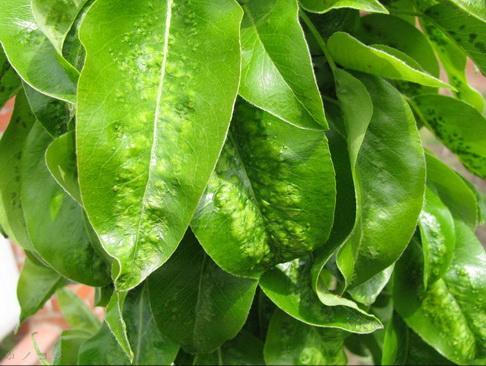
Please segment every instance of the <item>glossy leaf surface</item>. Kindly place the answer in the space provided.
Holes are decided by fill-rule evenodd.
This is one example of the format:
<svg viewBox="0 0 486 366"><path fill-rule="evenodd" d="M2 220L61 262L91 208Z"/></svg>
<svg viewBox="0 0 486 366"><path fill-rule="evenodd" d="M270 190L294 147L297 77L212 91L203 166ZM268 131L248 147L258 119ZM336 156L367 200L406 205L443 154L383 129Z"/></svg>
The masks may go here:
<svg viewBox="0 0 486 366"><path fill-rule="evenodd" d="M344 344L345 333L339 330L318 328L300 322L280 311L276 311L272 317L266 338L264 352L265 362L270 365L347 365L347 358L344 352Z"/></svg>
<svg viewBox="0 0 486 366"><path fill-rule="evenodd" d="M438 95L424 95L413 98L413 101L418 108L425 123L444 144L457 155L466 168L476 175L486 178L486 132L486 119L475 109L469 105L456 99L450 97Z"/></svg>
<svg viewBox="0 0 486 366"><path fill-rule="evenodd" d="M398 80L409 81L426 86L435 87L448 87L448 85L435 77L413 67L403 60L378 48L366 45L347 33L341 32L337 32L329 38L328 45L331 55L336 62L344 67L354 70L369 73L391 79Z"/></svg>
<svg viewBox="0 0 486 366"><path fill-rule="evenodd" d="M69 63L60 56L36 23L32 11L31 0L10 0L2 2L2 11L0 15L0 41L11 64L23 79L30 85L46 94L59 99L71 102L75 102L76 84L78 73Z"/></svg>
<svg viewBox="0 0 486 366"><path fill-rule="evenodd" d="M195 1L166 0L129 2L100 0L96 2L85 17L79 36L87 51L87 58L79 83L76 137L81 195L88 215L105 249L116 261L114 279L119 290L127 290L134 287L169 258L182 238L213 169L224 142L238 86L240 63L238 38L241 10L233 0ZM97 31L100 23L110 24L102 33Z"/></svg>
<svg viewBox="0 0 486 366"><path fill-rule="evenodd" d="M39 263L31 259L27 258L22 269L17 287L17 296L21 309L20 322L22 322L30 316L36 313L54 293L58 287L64 283L63 277L50 268Z"/></svg>
<svg viewBox="0 0 486 366"><path fill-rule="evenodd" d="M357 188L357 219L353 231L344 243L337 256L337 265L344 276L348 286L352 287L364 282L394 263L406 247L413 233L422 204L425 178L425 168L423 151L412 113L402 96L388 83L377 78L360 76L360 79L366 86L373 102L374 112L363 142L357 161L354 175Z"/></svg>
<svg viewBox="0 0 486 366"><path fill-rule="evenodd" d="M79 204L67 195L50 174L45 162L45 152L48 146L52 142L52 138L38 121L30 132L23 151L21 167L21 199L26 223L30 237L35 248L44 260L48 262L54 269L66 277L80 282L92 285L105 285L109 279L108 266L104 259L99 255L94 246L98 245L95 236L91 234L89 225Z"/></svg>
<svg viewBox="0 0 486 366"><path fill-rule="evenodd" d="M335 178L326 138L323 132L299 129L245 103L241 103L237 109L237 115L233 123L230 134L218 163L200 203L192 224L194 232L201 244L214 261L225 270L238 275L257 277L265 270L278 263L285 262L308 253L324 244L332 226L335 197Z"/></svg>
<svg viewBox="0 0 486 366"><path fill-rule="evenodd" d="M273 270L265 273L260 280L260 286L264 292L278 307L291 316L302 322L306 323L313 326L335 328L357 333L369 333L382 327L378 319L371 315L358 311L354 308L341 304L334 304L334 306L324 305L314 291L310 272L311 268L311 263L307 260L301 260L297 260L279 265Z"/></svg>
<svg viewBox="0 0 486 366"><path fill-rule="evenodd" d="M483 248L469 227L460 221L456 221L456 247L455 256L449 269L443 279L437 281L424 292L420 291L422 279L422 257L418 244L413 242L398 266L395 279L394 290L395 307L407 324L411 328L424 340L442 354L452 361L459 364L483 364L486 354L484 338L485 330L484 319L486 315L485 301L486 295L485 272L486 256Z"/></svg>
<svg viewBox="0 0 486 366"><path fill-rule="evenodd" d="M324 13L334 9L345 8L351 8L369 12L388 13L387 9L377 0L300 0L301 3L304 9L313 12L320 13Z"/></svg>
<svg viewBox="0 0 486 366"><path fill-rule="evenodd" d="M161 332L188 351L203 353L211 352L238 333L246 320L256 289L257 281L235 277L223 271L213 263L200 247L192 233L188 232L178 250L168 262L149 278L149 286L151 303L155 318Z"/></svg>
<svg viewBox="0 0 486 366"><path fill-rule="evenodd" d="M419 225L424 258L424 284L426 288L429 283L432 283L439 279L448 269L454 255L455 241L455 229L454 220L451 213L436 194L431 189L427 189L423 208L419 218Z"/></svg>
<svg viewBox="0 0 486 366"><path fill-rule="evenodd" d="M321 100L312 67L312 63L307 45L298 18L298 7L297 0L272 0L266 1L250 0L244 2L243 8L245 12L241 30L242 58L242 75L239 93L244 98L251 103L287 122L298 126L315 129L327 125Z"/></svg>

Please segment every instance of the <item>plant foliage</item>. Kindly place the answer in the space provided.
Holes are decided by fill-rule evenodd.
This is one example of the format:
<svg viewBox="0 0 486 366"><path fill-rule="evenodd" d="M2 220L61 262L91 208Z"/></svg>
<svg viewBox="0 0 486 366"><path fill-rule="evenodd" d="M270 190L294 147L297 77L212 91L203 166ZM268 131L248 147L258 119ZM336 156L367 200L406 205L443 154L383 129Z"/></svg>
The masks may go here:
<svg viewBox="0 0 486 366"><path fill-rule="evenodd" d="M423 146L422 133L429 131L458 158L471 174L486 179L486 124L483 98L466 80L466 63L469 57L481 73L486 73L486 3L482 0L139 0L2 0L0 19L0 106L15 95L15 108L10 124L0 141L0 223L2 231L25 249L28 257L18 286L22 322L37 311L55 293L71 328L63 333L56 348L54 364L346 364L349 352L376 364L486 364L486 254L474 231L484 220L484 197L468 181ZM106 307L106 317L101 323L65 285L74 282L96 287L98 305Z"/></svg>

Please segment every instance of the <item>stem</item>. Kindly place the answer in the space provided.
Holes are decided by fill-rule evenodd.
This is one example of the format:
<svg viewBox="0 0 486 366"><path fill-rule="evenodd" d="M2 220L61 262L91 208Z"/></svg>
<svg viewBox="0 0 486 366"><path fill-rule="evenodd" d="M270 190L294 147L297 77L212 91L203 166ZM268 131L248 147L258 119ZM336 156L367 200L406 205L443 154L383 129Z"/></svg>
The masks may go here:
<svg viewBox="0 0 486 366"><path fill-rule="evenodd" d="M330 54L325 41L316 28L305 12L301 10L299 15L309 29L311 33L315 39L318 45L323 52L327 60L333 74L334 74L337 68L335 63Z"/></svg>

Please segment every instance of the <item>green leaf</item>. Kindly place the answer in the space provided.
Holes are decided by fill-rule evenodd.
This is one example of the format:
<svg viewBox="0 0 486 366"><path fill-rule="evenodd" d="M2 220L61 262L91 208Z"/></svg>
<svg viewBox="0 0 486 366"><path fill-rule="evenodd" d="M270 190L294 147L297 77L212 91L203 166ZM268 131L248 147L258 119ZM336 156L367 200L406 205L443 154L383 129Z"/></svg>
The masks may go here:
<svg viewBox="0 0 486 366"><path fill-rule="evenodd" d="M97 334L96 334L81 345L78 356L78 365L127 365L131 363L124 351L120 347L118 343L105 322L101 327Z"/></svg>
<svg viewBox="0 0 486 366"><path fill-rule="evenodd" d="M21 77L25 81L34 88L52 97L74 103L78 73L69 63L60 56L36 23L32 13L31 0L5 0L2 5L2 11L0 15L0 41L8 58L10 63Z"/></svg>
<svg viewBox="0 0 486 366"><path fill-rule="evenodd" d="M360 79L366 86L373 102L374 112L359 153L354 174L357 202L357 218L352 232L341 247L337 256L337 264L345 279L347 286L351 287L361 284L394 263L406 247L415 229L418 216L421 210L424 192L425 174L424 154L412 112L403 98L390 84L374 77L361 75ZM355 128L363 128L357 124Z"/></svg>
<svg viewBox="0 0 486 366"><path fill-rule="evenodd" d="M58 288L64 284L64 280L62 276L48 267L29 258L27 258L22 269L17 287L17 296L21 309L20 322L22 322L30 316L36 313L53 294L56 290Z"/></svg>
<svg viewBox="0 0 486 366"><path fill-rule="evenodd" d="M420 111L421 117L426 124L445 145L456 154L467 169L476 175L486 179L486 133L486 119L474 108L468 104L454 98L441 95L423 95L414 98L413 103Z"/></svg>
<svg viewBox="0 0 486 366"><path fill-rule="evenodd" d="M36 118L52 136L58 136L66 132L68 127L68 123L73 119L72 110L72 105L63 101L52 98L39 92L32 88L28 84L23 83L24 90L32 112Z"/></svg>
<svg viewBox="0 0 486 366"><path fill-rule="evenodd" d="M413 25L397 17L393 16L378 14L371 14L361 18L362 27L358 34L361 40L368 44L385 44L401 51L418 62L423 69L429 74L435 77L439 77L439 66L432 47L426 36Z"/></svg>
<svg viewBox="0 0 486 366"><path fill-rule="evenodd" d="M263 344L261 340L257 338L247 331L243 330L233 339L225 343L215 352L208 354L197 354L194 359L193 365L264 365L263 354Z"/></svg>
<svg viewBox="0 0 486 366"><path fill-rule="evenodd" d="M468 226L460 221L456 221L456 247L455 256L449 269L442 279L438 280L425 291L420 290L423 279L423 261L421 251L418 243L413 241L404 256L399 262L395 276L394 291L394 300L396 309L407 324L411 328L423 339L440 353L452 361L459 364L484 364L486 357L485 339L486 295L486 255L482 246Z"/></svg>
<svg viewBox="0 0 486 366"><path fill-rule="evenodd" d="M47 37L58 52L58 53L62 55L63 45L69 31L73 25L79 13L87 2L87 0L32 0L32 13L38 26Z"/></svg>
<svg viewBox="0 0 486 366"><path fill-rule="evenodd" d="M486 44L484 40L486 37L486 20L477 18L456 5L451 1L435 5L427 9L424 13L436 24L450 35L465 52L471 57L483 74L486 74ZM464 1L453 1L457 4L458 2L465 3Z"/></svg>
<svg viewBox="0 0 486 366"><path fill-rule="evenodd" d="M38 121L31 130L27 139L22 153L21 172L21 198L24 215L29 235L36 250L45 261L57 271L66 277L82 283L96 286L107 284L109 280L109 270L104 258L100 254L96 237L91 233L91 229L79 204L67 195L50 174L45 162L45 151L52 141L51 137Z"/></svg>
<svg viewBox="0 0 486 366"><path fill-rule="evenodd" d="M469 84L466 75L467 57L464 51L442 30L432 22L422 19L421 23L447 74L449 83L456 89L455 94L456 97L470 104L480 112L484 112L485 102L483 96Z"/></svg>
<svg viewBox="0 0 486 366"><path fill-rule="evenodd" d="M59 305L64 318L71 327L92 334L96 333L100 327L100 322L81 299L71 291L65 288L57 290L56 294Z"/></svg>
<svg viewBox="0 0 486 366"><path fill-rule="evenodd" d="M293 261L279 265L274 270L264 273L260 281L260 286L266 295L282 310L296 319L307 324L319 327L336 328L356 333L370 333L382 327L380 321L375 317L359 310L355 304L350 306L351 301L343 298L335 300L333 304L328 300L324 305L314 291L311 276L311 264L309 259L297 259Z"/></svg>
<svg viewBox="0 0 486 366"><path fill-rule="evenodd" d="M435 193L427 187L424 206L419 217L419 225L424 258L424 286L426 287L442 277L449 267L454 254L455 242L455 231L454 220L449 210Z"/></svg>
<svg viewBox="0 0 486 366"><path fill-rule="evenodd" d="M347 359L344 349L344 344L345 333L339 330L317 328L300 322L277 310L272 317L265 342L264 354L265 362L270 365L347 365Z"/></svg>
<svg viewBox="0 0 486 366"><path fill-rule="evenodd" d="M233 274L252 277L257 277L267 269L275 265L309 253L326 242L332 225L335 199L335 178L325 132L301 129L286 123L271 115L245 103L240 103L225 147L191 224L195 234L206 251L221 268Z"/></svg>
<svg viewBox="0 0 486 366"><path fill-rule="evenodd" d="M392 319L386 326L383 347L383 352L381 362L382 365L451 365L454 364L442 356L425 342L411 330L405 324L395 313Z"/></svg>
<svg viewBox="0 0 486 366"><path fill-rule="evenodd" d="M448 0L449 2L454 4L466 11L470 14L478 18L484 22L486 22L486 5L483 0Z"/></svg>
<svg viewBox="0 0 486 366"><path fill-rule="evenodd" d="M83 343L84 343L91 337L90 333L83 330L77 329L68 329L70 330L63 331L57 344L55 348L55 353L52 365L76 365L77 363L79 350Z"/></svg>
<svg viewBox="0 0 486 366"><path fill-rule="evenodd" d="M161 332L190 352L208 353L213 351L226 341L234 337L239 332L246 320L256 289L257 281L235 277L223 271L213 263L200 247L192 233L188 232L180 245L179 249L169 261L149 278L150 299L155 318Z"/></svg>
<svg viewBox="0 0 486 366"><path fill-rule="evenodd" d="M21 86L20 80L15 71L11 66L2 48L0 46L0 110L6 102L20 90Z"/></svg>
<svg viewBox="0 0 486 366"><path fill-rule="evenodd" d="M388 283L392 275L394 269L394 265L391 266L380 272L376 274L368 280L359 285L352 288L348 291L354 300L366 306L370 306L374 303L385 287Z"/></svg>
<svg viewBox="0 0 486 366"><path fill-rule="evenodd" d="M134 353L128 337L127 325L124 318L123 313L125 302L128 292L123 292L114 290L110 300L106 307L106 312L105 321L108 327L120 348L129 359L131 364L134 358Z"/></svg>
<svg viewBox="0 0 486 366"><path fill-rule="evenodd" d="M395 80L400 80L412 82L425 86L436 87L451 87L435 77L413 67L403 60L396 56L374 47L366 45L347 33L341 32L336 32L328 39L328 45L331 56L337 63L344 67L349 69L368 73Z"/></svg>
<svg viewBox="0 0 486 366"><path fill-rule="evenodd" d="M299 23L297 0L250 0L244 2L243 6L245 13L241 29L242 61L242 75L239 93L244 98L251 103L281 119L291 124L302 127L316 129L327 126L322 103L312 66L312 62L302 28Z"/></svg>
<svg viewBox="0 0 486 366"><path fill-rule="evenodd" d="M454 218L462 221L474 229L478 225L479 219L479 211L478 200L475 194L471 188L461 176L452 169L428 152L426 155L427 175L427 185L431 187L451 212Z"/></svg>
<svg viewBox="0 0 486 366"><path fill-rule="evenodd" d="M89 218L99 236L106 252L115 259L114 278L117 289L123 291L133 288L168 259L176 249L188 226L224 143L237 91L240 70L239 33L241 10L234 0L195 1L167 0L154 2L150 0L131 2L100 0L91 7L82 24L80 38L87 51L87 58L79 82L76 140L81 195ZM100 23L110 24L99 33Z"/></svg>
<svg viewBox="0 0 486 366"><path fill-rule="evenodd" d="M303 8L308 11L318 13L324 13L334 9L346 8L350 8L357 9L362 11L382 13L388 13L387 9L377 0L299 0Z"/></svg>
<svg viewBox="0 0 486 366"><path fill-rule="evenodd" d="M21 199L21 191L20 187L21 175L21 160L23 153L22 148L34 123L35 119L30 110L24 93L19 93L16 100L12 117L8 127L0 142L0 193L1 197L0 201L5 216L1 225L11 239L23 247L25 250L34 251L34 248L29 237L25 223Z"/></svg>
<svg viewBox="0 0 486 366"><path fill-rule="evenodd" d="M47 168L58 184L77 202L81 204L81 200L77 178L76 153L74 144L75 140L74 132L70 131L54 139L47 148L45 155Z"/></svg>

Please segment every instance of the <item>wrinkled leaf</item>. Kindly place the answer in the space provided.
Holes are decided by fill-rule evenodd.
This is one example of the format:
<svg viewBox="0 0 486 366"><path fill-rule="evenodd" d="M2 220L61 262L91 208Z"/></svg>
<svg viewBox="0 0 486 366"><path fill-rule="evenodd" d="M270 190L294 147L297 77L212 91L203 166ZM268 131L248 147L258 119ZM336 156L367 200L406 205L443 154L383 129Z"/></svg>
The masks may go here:
<svg viewBox="0 0 486 366"><path fill-rule="evenodd" d="M202 1L161 0L155 1L143 0L134 2L99 0L91 7L82 24L80 38L87 51L87 58L79 82L76 140L81 195L89 218L100 238L104 249L115 259L114 276L116 288L124 291L133 288L171 256L184 234L213 169L224 142L238 86L240 63L238 38L241 10L233 0ZM110 24L99 33L99 23Z"/></svg>
<svg viewBox="0 0 486 366"><path fill-rule="evenodd" d="M426 154L427 176L427 183L434 191L448 208L456 220L460 220L464 222L474 229L477 225L479 221L479 210L477 197L474 192L462 177L451 168L437 158L429 153Z"/></svg>
<svg viewBox="0 0 486 366"><path fill-rule="evenodd" d="M445 2L433 6L427 9L425 14L429 17L455 40L474 61L483 74L486 74L486 44L484 40L486 39L486 19L481 20L467 12L451 2ZM485 7L483 1L483 12ZM465 3L464 0L459 2Z"/></svg>
<svg viewBox="0 0 486 366"><path fill-rule="evenodd" d="M357 200L357 218L352 232L340 249L337 258L337 264L344 277L348 286L352 287L364 282L394 263L406 247L414 231L423 200L425 177L425 168L423 152L415 122L411 111L401 95L387 82L373 77L361 75L360 80L365 84L372 99L374 107L373 116L367 131L358 157L354 174Z"/></svg>
<svg viewBox="0 0 486 366"><path fill-rule="evenodd" d="M426 86L435 87L448 87L450 86L435 77L413 67L403 60L396 56L374 47L366 45L347 33L341 32L336 32L329 38L328 45L331 55L336 62L346 68L376 75L395 80L400 80L412 82Z"/></svg>
<svg viewBox="0 0 486 366"><path fill-rule="evenodd" d="M5 0L2 4L2 10L0 14L0 41L10 62L22 79L34 88L52 97L74 103L78 73L72 66L57 53L54 47L39 28L32 13L31 0Z"/></svg>
<svg viewBox="0 0 486 366"><path fill-rule="evenodd" d="M336 303L332 306L324 305L314 291L312 285L311 272L311 262L307 259L298 259L291 262L278 265L274 270L265 273L260 280L260 286L264 292L278 307L291 316L307 324L319 327L336 328L356 333L370 333L382 327L380 321L375 317L346 304L340 303Z"/></svg>
<svg viewBox="0 0 486 366"><path fill-rule="evenodd" d="M188 231L179 249L169 261L149 278L150 299L155 319L161 332L190 352L208 353L213 351L226 341L234 337L239 332L246 320L256 290L257 282L249 279L238 278L224 272L214 264L199 246L192 233Z"/></svg>
<svg viewBox="0 0 486 366"><path fill-rule="evenodd" d="M239 93L244 98L251 103L285 121L297 126L316 129L320 126L327 126L321 99L312 67L312 63L307 45L298 18L298 7L297 0L250 0L244 2L243 6L245 13L241 30L242 58L242 75Z"/></svg>
<svg viewBox="0 0 486 366"><path fill-rule="evenodd" d="M419 217L419 225L424 258L424 286L426 287L442 277L449 267L454 254L455 242L455 231L454 220L449 210L435 193L431 189L427 189L425 199L424 206Z"/></svg>
<svg viewBox="0 0 486 366"><path fill-rule="evenodd" d="M347 365L347 359L344 349L344 344L345 333L339 330L314 327L298 321L280 311L276 311L272 317L265 342L264 357L267 364L272 365Z"/></svg>
<svg viewBox="0 0 486 366"><path fill-rule="evenodd" d="M312 12L320 13L324 13L334 9L345 8L350 8L357 9L362 11L382 13L388 13L387 9L377 0L299 0L305 10Z"/></svg>
<svg viewBox="0 0 486 366"><path fill-rule="evenodd" d="M413 103L419 108L421 117L427 125L444 144L457 155L466 168L476 175L486 179L486 119L475 109L468 104L453 98L441 95L424 95L413 98Z"/></svg>
<svg viewBox="0 0 486 366"><path fill-rule="evenodd" d="M32 12L38 26L47 37L58 52L61 56L62 54L63 45L68 33L75 21L79 13L87 1L88 0L32 0Z"/></svg>
<svg viewBox="0 0 486 366"><path fill-rule="evenodd" d="M109 282L109 270L104 258L99 254L98 244L95 236L90 233L91 228L85 218L82 208L71 198L67 195L50 174L45 162L45 151L53 139L38 121L30 132L25 144L22 155L21 170L21 198L25 220L30 237L35 248L42 258L57 271L66 277L82 283L93 285L103 285Z"/></svg>
<svg viewBox="0 0 486 366"><path fill-rule="evenodd" d="M421 291L423 271L423 259L419 245L416 241L412 242L404 256L399 262L395 276L394 295L395 308L410 328L440 353L452 361L459 364L484 364L486 357L485 327L486 307L486 255L482 246L468 226L460 221L456 221L456 247L455 256L449 269L442 279L438 280L425 291Z"/></svg>
<svg viewBox="0 0 486 366"><path fill-rule="evenodd" d="M17 296L21 309L20 322L22 322L30 316L36 313L53 294L56 290L58 288L64 284L64 280L62 276L50 268L39 263L31 259L27 258L22 269L17 286Z"/></svg>
<svg viewBox="0 0 486 366"><path fill-rule="evenodd" d="M325 134L321 131L299 129L245 103L239 105L227 142L193 220L192 227L196 236L206 251L218 265L232 274L257 277L265 270L278 263L285 262L308 253L325 243L332 225L335 199L335 184L334 173Z"/></svg>

